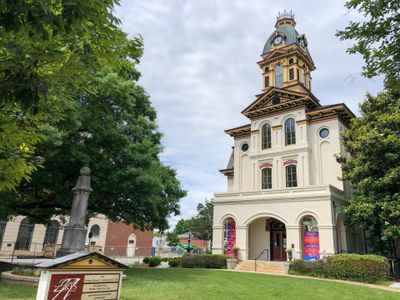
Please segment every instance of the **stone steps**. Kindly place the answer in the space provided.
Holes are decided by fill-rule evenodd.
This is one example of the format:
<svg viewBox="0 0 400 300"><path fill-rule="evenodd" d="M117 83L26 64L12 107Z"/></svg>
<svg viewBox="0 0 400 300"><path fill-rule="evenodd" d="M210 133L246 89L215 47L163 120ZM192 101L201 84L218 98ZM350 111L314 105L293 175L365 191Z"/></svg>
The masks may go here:
<svg viewBox="0 0 400 300"><path fill-rule="evenodd" d="M257 259L256 266L254 260L247 260L241 262L237 265L235 269L237 270L248 271L253 271L266 273L283 274L287 274L289 265L287 262L268 261L264 261L258 260Z"/></svg>

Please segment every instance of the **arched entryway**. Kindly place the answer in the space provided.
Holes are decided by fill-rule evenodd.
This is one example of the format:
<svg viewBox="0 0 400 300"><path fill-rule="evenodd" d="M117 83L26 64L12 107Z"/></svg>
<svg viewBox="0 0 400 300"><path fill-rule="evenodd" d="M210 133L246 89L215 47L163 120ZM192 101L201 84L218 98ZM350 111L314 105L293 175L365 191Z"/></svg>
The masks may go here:
<svg viewBox="0 0 400 300"><path fill-rule="evenodd" d="M132 233L129 237L128 239L127 250L127 257L133 257L135 256L136 248L136 238L135 234Z"/></svg>
<svg viewBox="0 0 400 300"><path fill-rule="evenodd" d="M249 224L248 232L249 234L249 259L252 260L256 259L260 260L287 261L287 256L286 252L287 244L286 225L281 221L275 218L262 217L255 220Z"/></svg>

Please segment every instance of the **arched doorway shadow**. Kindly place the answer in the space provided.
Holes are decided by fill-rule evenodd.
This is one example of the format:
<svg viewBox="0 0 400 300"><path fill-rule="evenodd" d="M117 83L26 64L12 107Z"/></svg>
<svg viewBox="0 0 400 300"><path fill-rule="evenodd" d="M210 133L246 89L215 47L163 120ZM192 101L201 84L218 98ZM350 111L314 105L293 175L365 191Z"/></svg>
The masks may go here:
<svg viewBox="0 0 400 300"><path fill-rule="evenodd" d="M259 260L270 261L268 260L277 261L287 261L287 256L286 252L287 244L287 239L286 226L282 221L272 217L261 217L252 221L248 226L248 232L249 238L248 242L249 246L249 260Z"/></svg>

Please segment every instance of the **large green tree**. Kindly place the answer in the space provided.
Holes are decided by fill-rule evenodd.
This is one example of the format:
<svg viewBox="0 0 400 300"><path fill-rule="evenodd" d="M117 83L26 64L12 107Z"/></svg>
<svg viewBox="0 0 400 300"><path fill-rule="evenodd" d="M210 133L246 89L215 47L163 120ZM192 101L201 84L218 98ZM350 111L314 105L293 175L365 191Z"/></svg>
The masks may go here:
<svg viewBox="0 0 400 300"><path fill-rule="evenodd" d="M191 223L190 227L192 232L194 236L202 240L211 240L212 238L213 211L213 205L210 200L205 200L205 204L199 203L197 209L198 214L191 219Z"/></svg>
<svg viewBox="0 0 400 300"><path fill-rule="evenodd" d="M47 137L41 132L64 117L64 111L75 101L77 92L90 90L91 78L102 64L114 65L127 48L122 45L130 42L123 31L118 28L119 20L112 15L114 5L118 4L119 0L2 0L0 4L0 146L0 190L13 190L22 179L27 180L43 160L36 155L36 144Z"/></svg>
<svg viewBox="0 0 400 300"><path fill-rule="evenodd" d="M363 75L370 78L380 74L384 74L389 85L399 88L400 72L400 0L348 0L345 5L349 10L357 10L363 17L362 21L356 22L351 22L345 29L338 32L337 34L341 39L354 41L354 45L347 50L350 54L358 53L362 55L366 63L363 69Z"/></svg>
<svg viewBox="0 0 400 300"><path fill-rule="evenodd" d="M350 129L343 134L344 146L351 156L339 158L343 169L343 179L351 181L354 189L354 195L346 211L351 225L361 226L368 232L373 241L371 245L377 251L383 254L395 255L400 241L400 92L392 90L380 93L376 96L368 95L366 100L360 106L362 116L354 120Z"/></svg>
<svg viewBox="0 0 400 300"><path fill-rule="evenodd" d="M161 135L157 128L155 111L149 101L149 97L141 87L134 82L139 78L134 63L121 57L121 65L114 69L105 67L92 82L91 90L82 94L72 107L67 110L64 118L57 123L57 130L50 128L46 133L49 139L38 144L37 151L45 160L42 167L33 174L31 180L20 185L15 193L8 193L8 201L3 201L1 211L13 214L29 215L34 221L42 222L55 214L66 214L70 210L72 198L71 188L75 185L79 168L85 165L91 167L93 191L90 198L88 209L91 214L101 213L113 220L136 224L141 227L167 229L168 225L166 219L170 213L179 214L179 199L185 195L176 177L175 171L161 163L158 157L162 149L160 145ZM137 40L137 47L141 50L141 42Z"/></svg>
<svg viewBox="0 0 400 300"><path fill-rule="evenodd" d="M72 1L31 1L6 1L8 13L22 20L20 26L28 28L34 33L24 35L25 31L14 24L7 32L11 43L13 34L22 30L16 49L8 48L1 53L7 57L21 53L22 64L27 66L20 75L14 75L18 61L13 58L0 72L5 81L1 88L3 106L15 107L13 114L22 120L36 119L33 126L17 124L11 128L17 136L10 136L12 144L28 163L41 164L39 168L27 178L26 171L24 176L14 176L14 181L18 186L1 192L0 219L19 214L29 216L32 222L46 223L51 216L69 214L72 200L72 191L82 166L89 166L92 170L92 186L94 190L90 198L88 209L90 215L102 213L112 220L125 222L144 228L158 228L162 230L168 229L167 216L179 213L179 200L186 194L181 188L174 170L162 164L158 156L162 150L160 142L161 136L156 123L156 113L145 91L137 83L140 75L136 68L143 51L142 38L128 39L125 33L117 27L118 22L111 14L113 5L118 1L104 0ZM31 66L37 84L33 84L26 75ZM33 92L26 99L17 92L26 89ZM8 153L1 153L0 165L10 157ZM38 56L34 65L29 57ZM24 138L34 140L28 144ZM24 38L29 45L24 48ZM11 122L5 122L4 126L10 126ZM44 52L43 58L38 52Z"/></svg>

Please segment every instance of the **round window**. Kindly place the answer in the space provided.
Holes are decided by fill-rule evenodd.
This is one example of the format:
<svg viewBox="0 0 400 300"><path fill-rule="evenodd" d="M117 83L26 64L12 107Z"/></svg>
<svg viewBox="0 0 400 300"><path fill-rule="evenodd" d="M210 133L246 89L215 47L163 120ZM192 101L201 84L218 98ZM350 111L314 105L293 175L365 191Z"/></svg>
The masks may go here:
<svg viewBox="0 0 400 300"><path fill-rule="evenodd" d="M241 148L243 152L245 152L249 149L249 145L246 143L244 143Z"/></svg>
<svg viewBox="0 0 400 300"><path fill-rule="evenodd" d="M329 136L329 130L326 128L324 128L320 130L319 134L321 138L325 138Z"/></svg>

